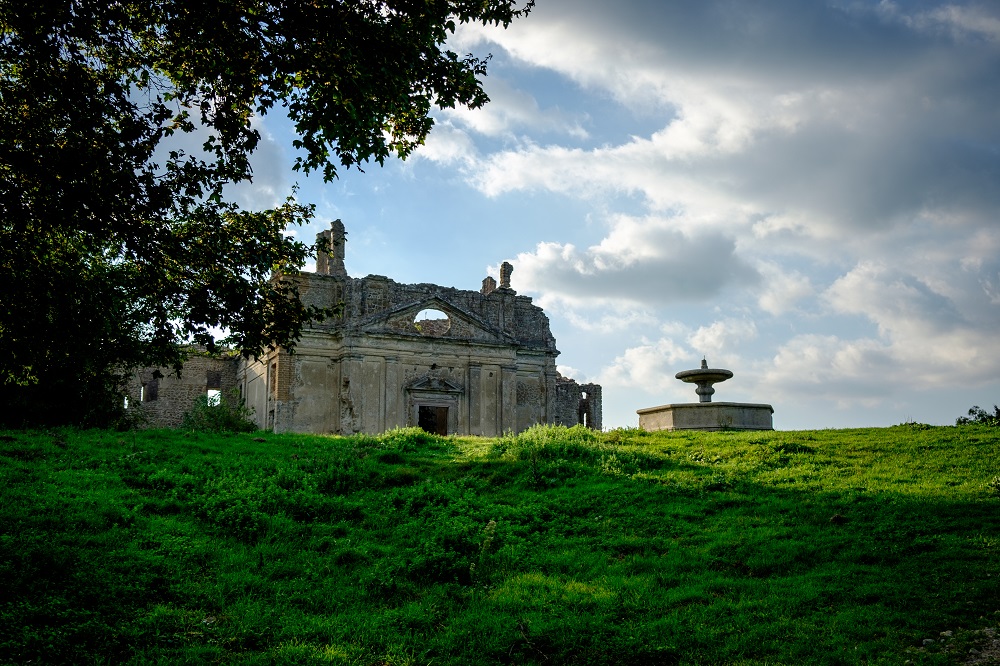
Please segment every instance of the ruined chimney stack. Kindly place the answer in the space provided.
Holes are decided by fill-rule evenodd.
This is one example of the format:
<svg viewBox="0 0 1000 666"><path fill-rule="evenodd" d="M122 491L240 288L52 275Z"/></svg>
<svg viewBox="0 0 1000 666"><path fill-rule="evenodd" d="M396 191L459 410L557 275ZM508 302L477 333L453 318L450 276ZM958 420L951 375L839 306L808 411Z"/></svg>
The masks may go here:
<svg viewBox="0 0 1000 666"><path fill-rule="evenodd" d="M513 265L505 261L500 265L500 283L498 289L508 292L513 292L513 291L510 285L510 280L513 269Z"/></svg>
<svg viewBox="0 0 1000 666"><path fill-rule="evenodd" d="M346 229L339 218L331 222L331 228L317 235L317 245L325 241L329 251L317 250L316 273L341 277L347 277L345 262Z"/></svg>

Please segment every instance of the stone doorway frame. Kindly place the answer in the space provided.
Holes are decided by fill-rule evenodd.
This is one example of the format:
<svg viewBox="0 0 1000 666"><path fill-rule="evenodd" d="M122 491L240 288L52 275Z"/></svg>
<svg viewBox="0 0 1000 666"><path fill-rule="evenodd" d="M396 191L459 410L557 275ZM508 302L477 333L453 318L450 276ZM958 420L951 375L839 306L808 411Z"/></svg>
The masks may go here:
<svg viewBox="0 0 1000 666"><path fill-rule="evenodd" d="M441 378L424 376L406 386L408 409L408 426L415 426L419 427L421 422L420 415L421 408L437 410L438 417L443 414L440 410L445 410L446 424L437 423L437 434L456 434L460 432L459 413L460 399L464 391L462 387Z"/></svg>

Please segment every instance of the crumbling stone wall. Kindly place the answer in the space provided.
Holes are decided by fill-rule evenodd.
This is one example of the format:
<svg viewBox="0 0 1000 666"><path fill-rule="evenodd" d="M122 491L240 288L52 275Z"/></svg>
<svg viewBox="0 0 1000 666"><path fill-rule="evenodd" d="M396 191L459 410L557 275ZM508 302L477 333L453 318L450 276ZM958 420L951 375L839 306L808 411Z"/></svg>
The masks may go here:
<svg viewBox="0 0 1000 666"><path fill-rule="evenodd" d="M362 278L349 278L344 267L347 239L343 224L337 219L331 225L331 229L323 232L317 237L332 248L330 252L318 252L316 273L303 273L297 278L301 299L308 305L326 307L342 304L343 308L341 315L316 325L313 329L329 331L356 328L387 312L436 297L508 335L518 345L557 352L547 317L542 309L532 304L531 297L519 296L510 286L513 266L507 262L502 264L500 287L491 276L484 279L480 290L465 290L424 283L416 284L401 284L381 275L372 275ZM460 336L461 330L450 331L451 337Z"/></svg>
<svg viewBox="0 0 1000 666"><path fill-rule="evenodd" d="M436 297L509 336L512 342L529 348L556 351L555 340L551 333L548 318L538 306L533 305L531 297L517 295L513 289L497 288L487 292L479 290L464 290L431 284L400 284L384 276L372 275L362 278L355 278L306 273L298 276L300 296L306 304L326 307L343 303L343 313L314 326L313 329L332 332L359 328L385 313ZM461 330L449 331L450 337L460 337Z"/></svg>
<svg viewBox="0 0 1000 666"><path fill-rule="evenodd" d="M153 427L176 427L182 424L184 414L191 410L198 398L207 394L210 389L225 392L237 390L237 377L239 358L235 356L211 356L200 354L191 356L185 363L180 376L176 375L172 368L146 368L136 373L127 387L128 410L136 415L147 425Z"/></svg>
<svg viewBox="0 0 1000 666"><path fill-rule="evenodd" d="M560 376L556 380L555 423L569 427L576 425L584 425L589 428L597 430L602 430L602 389L600 385L592 383L578 384L575 380Z"/></svg>

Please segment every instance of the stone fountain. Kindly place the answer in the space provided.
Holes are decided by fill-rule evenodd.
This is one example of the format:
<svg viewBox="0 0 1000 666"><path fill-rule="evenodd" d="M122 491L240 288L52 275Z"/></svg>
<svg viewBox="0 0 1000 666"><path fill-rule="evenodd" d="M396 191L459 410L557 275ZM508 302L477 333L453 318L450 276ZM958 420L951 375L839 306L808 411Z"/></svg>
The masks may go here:
<svg viewBox="0 0 1000 666"><path fill-rule="evenodd" d="M637 410L639 417L639 427L647 431L692 429L701 430L773 430L772 416L773 408L767 404L723 402L712 402L712 397L715 392L713 385L733 378L733 371L708 367L707 359L703 358L700 368L678 372L675 376L679 380L697 385L696 393L699 397L698 403L678 403Z"/></svg>

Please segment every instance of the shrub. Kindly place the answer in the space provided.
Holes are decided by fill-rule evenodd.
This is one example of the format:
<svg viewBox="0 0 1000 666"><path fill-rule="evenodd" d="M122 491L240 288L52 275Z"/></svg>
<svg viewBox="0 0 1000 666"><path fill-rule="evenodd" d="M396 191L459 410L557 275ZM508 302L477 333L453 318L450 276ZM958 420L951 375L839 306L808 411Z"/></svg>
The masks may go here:
<svg viewBox="0 0 1000 666"><path fill-rule="evenodd" d="M203 432L253 432L257 430L257 426L251 419L253 412L252 408L248 407L236 391L232 390L219 395L216 400L212 400L206 395L199 396L190 410L184 414L182 425L184 429Z"/></svg>
<svg viewBox="0 0 1000 666"><path fill-rule="evenodd" d="M378 437L381 448L411 453L421 449L436 448L446 448L447 440L440 436L426 431L418 427L408 427L406 428L396 428L388 430Z"/></svg>

